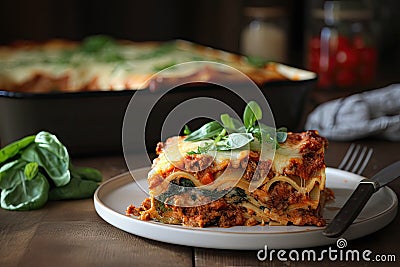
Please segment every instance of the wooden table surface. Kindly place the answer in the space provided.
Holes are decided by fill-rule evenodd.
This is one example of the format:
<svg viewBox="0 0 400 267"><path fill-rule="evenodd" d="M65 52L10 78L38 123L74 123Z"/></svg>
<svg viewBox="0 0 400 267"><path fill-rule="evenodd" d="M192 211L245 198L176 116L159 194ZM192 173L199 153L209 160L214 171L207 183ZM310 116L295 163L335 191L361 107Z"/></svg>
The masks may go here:
<svg viewBox="0 0 400 267"><path fill-rule="evenodd" d="M95 211L92 198L84 200L48 202L42 210L23 212L0 210L0 266L161 266L255 266L259 265L276 266L301 266L320 265L320 262L281 262L277 260L260 262L257 258L257 251L244 251L222 250L188 247L159 242L143 238L127 233L112 226L100 218ZM395 267L400 261L400 233L398 226L400 222L400 218L398 214L395 219L386 227L368 236L348 242L348 249L370 250L375 254L392 254L396 256L397 263L390 263ZM371 176L384 167L400 159L400 143L395 143L376 140L363 140L358 143L374 148L374 153L364 173L365 176ZM94 167L100 169L106 179L128 171L123 156L97 156L88 158L80 158L73 160L76 165ZM341 142L331 142L326 155L327 166L338 166L350 143ZM366 265L376 263L358 262L337 262L327 261L323 264L334 266L344 266L354 264ZM400 196L400 179L389 184L391 188ZM138 155L135 164L139 167L144 165L143 157ZM319 252L326 247L314 248ZM389 264L379 263L381 267Z"/></svg>

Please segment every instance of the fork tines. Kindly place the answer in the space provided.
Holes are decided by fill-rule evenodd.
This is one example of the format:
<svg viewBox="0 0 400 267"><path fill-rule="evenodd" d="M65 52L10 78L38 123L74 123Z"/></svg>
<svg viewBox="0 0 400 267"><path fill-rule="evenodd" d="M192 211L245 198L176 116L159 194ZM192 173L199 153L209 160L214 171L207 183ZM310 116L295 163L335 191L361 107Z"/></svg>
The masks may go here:
<svg viewBox="0 0 400 267"><path fill-rule="evenodd" d="M343 159L339 165L338 168L343 170L350 171L357 174L361 174L364 170L368 163L371 157L373 152L373 148L363 147L360 145L355 145L353 142L348 149Z"/></svg>

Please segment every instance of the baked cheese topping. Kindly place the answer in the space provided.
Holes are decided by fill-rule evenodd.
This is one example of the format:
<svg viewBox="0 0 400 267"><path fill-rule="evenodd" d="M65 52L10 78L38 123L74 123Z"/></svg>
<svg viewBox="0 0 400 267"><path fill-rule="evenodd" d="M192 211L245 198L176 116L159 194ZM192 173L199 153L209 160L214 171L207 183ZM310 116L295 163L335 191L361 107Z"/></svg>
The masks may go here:
<svg viewBox="0 0 400 267"><path fill-rule="evenodd" d="M127 41L116 41L106 36L94 36L81 43L70 42L59 40L55 40L42 44L28 44L16 46L6 46L0 47L0 89L14 91L43 92L61 91L72 92L90 90L111 90L142 89L148 86L150 77L161 70L180 63L194 61L210 61L224 63L243 72L259 83L275 80L288 80L288 78L279 73L273 63L260 67L255 67L244 57L180 40L164 43L156 43L152 42L138 43ZM201 66L188 65L163 72L163 78L176 78L189 77L199 73L207 82L207 76L230 72L227 68L220 69L214 65L212 71Z"/></svg>

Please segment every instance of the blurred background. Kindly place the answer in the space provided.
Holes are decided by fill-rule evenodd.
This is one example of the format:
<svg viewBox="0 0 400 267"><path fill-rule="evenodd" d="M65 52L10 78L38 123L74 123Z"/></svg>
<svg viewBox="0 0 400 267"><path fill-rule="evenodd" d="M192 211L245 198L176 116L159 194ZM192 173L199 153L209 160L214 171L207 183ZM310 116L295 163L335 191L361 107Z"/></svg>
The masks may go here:
<svg viewBox="0 0 400 267"><path fill-rule="evenodd" d="M316 10L324 10L324 0L283 0L279 1L231 0L213 0L191 1L180 0L160 1L153 0L141 1L119 0L112 1L96 0L79 1L75 0L37 0L33 1L13 0L3 0L0 4L0 43L5 44L18 40L45 40L53 38L65 38L75 40L80 40L89 35L102 33L115 37L137 41L183 39L237 53L257 53L257 47L246 47L246 40L251 43L256 37L268 44L262 34L266 31L269 39L274 38L282 51L274 51L279 57L275 60L301 68L312 68L309 56L310 36L318 34L320 29L315 29L316 25L327 22ZM362 21L366 19L369 24L366 34L371 35L377 55L376 70L377 79L363 87L375 87L397 81L400 67L400 19L397 13L400 8L400 3L396 0L364 0L355 8L350 20ZM254 25L254 21L272 23L277 27L274 32L269 32L268 24ZM367 9L371 14L366 18L355 13L360 8ZM338 26L335 20L333 27Z"/></svg>
<svg viewBox="0 0 400 267"><path fill-rule="evenodd" d="M310 70L318 74L318 82L306 91L306 96L297 89L291 93L282 89L272 91L279 96L274 100L269 99L276 114L285 115L289 113L283 106L292 107L295 100L301 104L301 114L291 107L291 112L301 119L292 121L293 129L302 129L307 117L317 106L330 100L360 92L384 87L388 85L400 82L400 17L397 13L400 8L400 0L349 0L335 1L313 0L212 0L192 1L180 0L160 1L152 0L142 1L120 0L109 1L99 0L61 0L57 1L47 0L24 1L20 0L3 0L0 4L0 45L7 45L19 40L45 41L50 39L59 38L79 41L88 36L99 34L108 35L117 39L125 39L135 41L164 41L176 39L182 39L219 49L249 56L254 56L299 68ZM20 130L27 120L24 115L19 117L24 121L14 127L19 136L15 135L7 125L3 126L3 144L26 134ZM27 108L23 101L17 102L25 105L21 107L17 104L14 111L5 106L15 103L3 98L3 119L7 121L18 112ZM72 137L61 136L68 145L75 144L82 151L89 150L90 143L73 133ZM117 122L120 123L128 98L121 100L113 98L116 106L120 109ZM115 142L109 146L120 147L120 124L112 132ZM101 123L97 124L91 120L91 128L82 117L82 123L90 136L92 125L102 128ZM85 102L83 107L97 119L96 107L91 111ZM39 122L40 129L44 127L40 116L31 119L30 123ZM68 120L75 123L79 115L71 113ZM63 133L64 129L52 128L57 133ZM286 112L278 112L276 107L284 109ZM59 111L63 114L67 114L64 109ZM81 143L73 143L82 139ZM49 121L60 120L55 118Z"/></svg>

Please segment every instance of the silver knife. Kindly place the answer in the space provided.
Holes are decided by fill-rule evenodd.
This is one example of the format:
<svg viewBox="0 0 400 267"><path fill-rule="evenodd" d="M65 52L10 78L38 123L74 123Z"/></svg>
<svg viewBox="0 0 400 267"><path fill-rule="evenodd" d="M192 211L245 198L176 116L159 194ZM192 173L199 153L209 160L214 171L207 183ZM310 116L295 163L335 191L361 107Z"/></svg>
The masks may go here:
<svg viewBox="0 0 400 267"><path fill-rule="evenodd" d="M355 190L347 201L334 218L324 230L323 235L330 237L337 237L344 233L347 229L357 217L372 195L380 188L384 186L390 182L400 177L400 160L394 163L383 169L376 174L370 179L363 179L359 184Z"/></svg>

